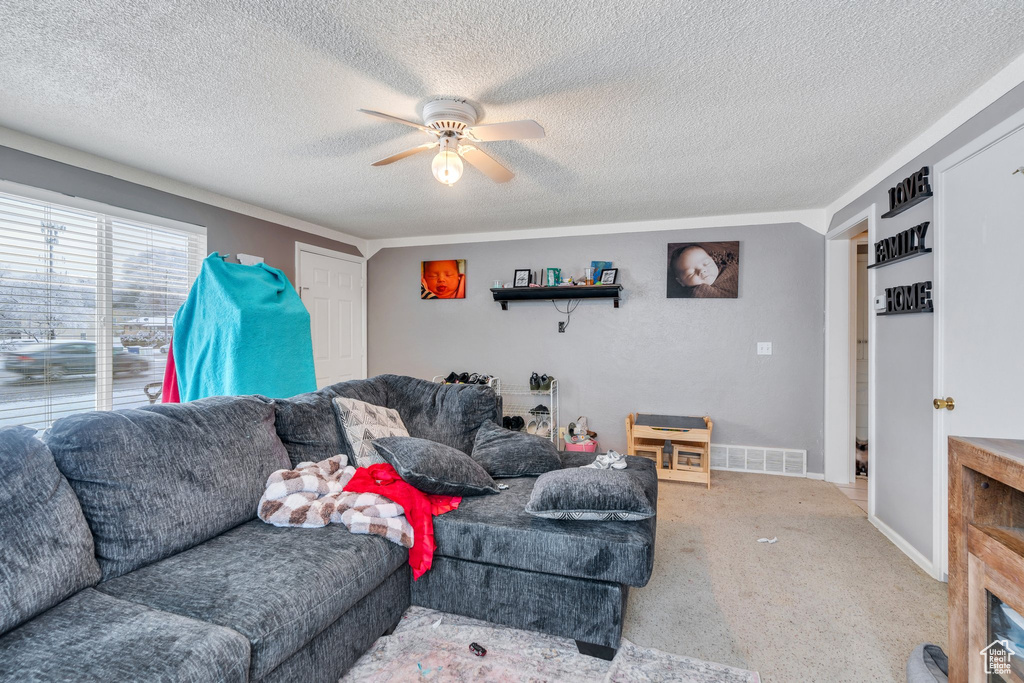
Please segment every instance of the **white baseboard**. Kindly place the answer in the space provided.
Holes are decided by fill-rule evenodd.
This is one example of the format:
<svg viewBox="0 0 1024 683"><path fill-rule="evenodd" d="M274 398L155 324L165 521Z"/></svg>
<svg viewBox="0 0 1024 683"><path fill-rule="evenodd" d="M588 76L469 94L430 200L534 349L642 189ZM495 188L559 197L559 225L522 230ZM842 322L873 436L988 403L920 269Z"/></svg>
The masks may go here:
<svg viewBox="0 0 1024 683"><path fill-rule="evenodd" d="M824 480L824 473L817 473L809 472L804 476L809 479L820 480Z"/></svg>
<svg viewBox="0 0 1024 683"><path fill-rule="evenodd" d="M932 578L942 579L935 574L932 561L926 557L899 534L886 524L874 516L869 515L868 519L876 528Z"/></svg>

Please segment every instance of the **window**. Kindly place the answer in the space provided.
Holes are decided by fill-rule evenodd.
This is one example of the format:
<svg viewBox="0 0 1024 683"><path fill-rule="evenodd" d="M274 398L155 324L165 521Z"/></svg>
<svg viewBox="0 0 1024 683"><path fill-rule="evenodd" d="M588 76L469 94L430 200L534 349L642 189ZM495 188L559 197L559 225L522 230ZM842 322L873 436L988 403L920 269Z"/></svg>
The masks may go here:
<svg viewBox="0 0 1024 683"><path fill-rule="evenodd" d="M206 250L204 228L141 215L66 196L2 182L0 186L0 427L19 424L44 429L54 420L75 412L136 407L158 401L174 314L187 295Z"/></svg>

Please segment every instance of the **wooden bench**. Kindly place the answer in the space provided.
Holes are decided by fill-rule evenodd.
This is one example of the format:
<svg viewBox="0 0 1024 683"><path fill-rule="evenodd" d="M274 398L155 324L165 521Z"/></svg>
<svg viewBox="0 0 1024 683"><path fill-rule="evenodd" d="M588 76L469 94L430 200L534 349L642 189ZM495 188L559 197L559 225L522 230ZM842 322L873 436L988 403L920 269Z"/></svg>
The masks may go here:
<svg viewBox="0 0 1024 683"><path fill-rule="evenodd" d="M703 483L710 489L710 446L713 423L709 417L664 416L634 413L627 415L626 424L628 454L652 458L655 462L659 480L664 480ZM665 442L669 442L671 452L665 453Z"/></svg>

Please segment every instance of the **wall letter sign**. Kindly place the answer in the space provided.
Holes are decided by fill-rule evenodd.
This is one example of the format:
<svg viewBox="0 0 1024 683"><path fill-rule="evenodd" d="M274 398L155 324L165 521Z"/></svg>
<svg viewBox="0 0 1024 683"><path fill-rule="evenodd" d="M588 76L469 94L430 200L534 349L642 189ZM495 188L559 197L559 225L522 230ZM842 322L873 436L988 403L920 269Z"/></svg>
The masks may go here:
<svg viewBox="0 0 1024 683"><path fill-rule="evenodd" d="M889 189L888 193L890 210L880 216L884 218L893 217L932 196L932 192L929 181L929 168L926 166L906 178L894 187Z"/></svg>
<svg viewBox="0 0 1024 683"><path fill-rule="evenodd" d="M932 281L925 281L909 285L897 286L885 289L886 310L877 315L889 315L934 312L931 296Z"/></svg>
<svg viewBox="0 0 1024 683"><path fill-rule="evenodd" d="M911 258L920 255L933 251L926 247L925 239L930 222L924 222L890 237L878 241L874 244L875 260L868 268L875 268Z"/></svg>

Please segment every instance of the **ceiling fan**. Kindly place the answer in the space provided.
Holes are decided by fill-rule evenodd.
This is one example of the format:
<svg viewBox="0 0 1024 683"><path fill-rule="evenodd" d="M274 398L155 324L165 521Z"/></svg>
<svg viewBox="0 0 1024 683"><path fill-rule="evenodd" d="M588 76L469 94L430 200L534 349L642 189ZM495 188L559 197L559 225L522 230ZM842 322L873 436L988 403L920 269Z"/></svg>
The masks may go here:
<svg viewBox="0 0 1024 683"><path fill-rule="evenodd" d="M414 147L375 162L372 166L383 166L438 147L440 152L434 157L431 167L434 177L443 184L451 186L461 178L464 171L463 158L495 182L503 183L513 178L514 174L491 157L479 147L477 143L493 141L544 138L544 129L536 121L530 120L477 125L477 111L467 102L460 99L438 99L424 105L422 124L372 110L358 109L363 113L418 129L435 138L430 142Z"/></svg>

